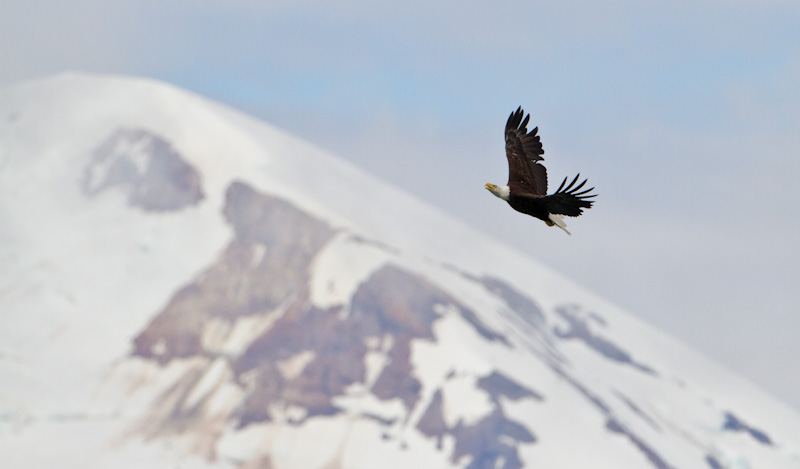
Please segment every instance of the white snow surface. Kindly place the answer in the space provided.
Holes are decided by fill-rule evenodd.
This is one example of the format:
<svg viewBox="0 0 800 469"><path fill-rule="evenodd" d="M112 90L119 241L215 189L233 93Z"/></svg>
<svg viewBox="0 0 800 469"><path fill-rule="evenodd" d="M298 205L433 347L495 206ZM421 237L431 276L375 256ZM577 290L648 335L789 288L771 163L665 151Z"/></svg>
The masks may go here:
<svg viewBox="0 0 800 469"><path fill-rule="evenodd" d="M327 308L340 305L349 307L349 300L360 284L364 282L372 274L394 257L382 247L362 243L347 233L342 233L326 245L322 252L316 256L314 268L315 275L310 286L312 301L321 308ZM365 251L369 251L369 255L364 255Z"/></svg>
<svg viewBox="0 0 800 469"><path fill-rule="evenodd" d="M421 382L421 401L408 421L418 420L438 388L444 391L443 417L449 426L473 424L494 408L488 394L475 386L478 379L496 370L543 395L545 400L500 398L504 411L517 421L534 423L536 442L517 446L528 467L653 467L625 436L607 432L605 419L576 388L536 358L548 351L530 337L538 333L532 325L511 316L504 304L458 272L499 278L536 301L550 325L566 326L556 309L572 304L605 320L592 330L632 353L636 362L655 368L656 377L606 358L579 340L563 341L559 349L569 360L569 373L606 404L617 419L677 468L709 468L703 457L710 452L726 467L800 468L800 415L761 389L535 261L470 228L420 200L303 141L231 109L165 84L144 79L68 73L4 89L0 97L0 467L44 468L159 467L232 468L266 451L274 468L465 467L469 460L449 461L454 439L446 434L438 450L434 441L400 420L390 426L391 439L381 438L387 428L354 412L311 419L299 426L287 426L278 421L225 429L214 458L196 451L199 442L179 434L150 440L134 433L147 406L187 371L208 365L188 402L213 397L212 408L221 412L241 397L225 382L230 372L221 358L211 363L174 363L161 367L130 358L131 340L180 287L214 261L233 235L221 214L226 187L234 180L245 181L259 191L281 197L340 230L316 258L310 288L312 301L321 308L342 305L346 315L352 294L373 273L388 263L416 272L476 311L486 326L507 336L512 346L483 339L450 304L440 307L442 318L434 324L435 340L413 340L411 361ZM165 138L200 171L205 197L200 204L164 214L127 207L122 193L113 189L89 199L78 183L95 147L119 128L144 128ZM282 314L280 309L263 318L242 318L231 330L213 332L205 340L218 345L219 353L235 356ZM336 404L387 419L401 417L403 406L397 401L381 401L356 386ZM773 446L762 445L743 432L721 431L727 410L770 435ZM387 340L376 340L366 358L371 382L386 363ZM282 373L299 373L311 357L302 354L283 362Z"/></svg>

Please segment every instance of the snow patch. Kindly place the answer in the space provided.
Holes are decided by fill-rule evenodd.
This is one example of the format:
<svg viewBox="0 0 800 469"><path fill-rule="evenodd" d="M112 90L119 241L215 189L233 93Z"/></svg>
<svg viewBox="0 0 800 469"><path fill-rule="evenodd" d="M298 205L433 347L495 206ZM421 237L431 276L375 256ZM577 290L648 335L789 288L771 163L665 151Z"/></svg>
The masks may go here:
<svg viewBox="0 0 800 469"><path fill-rule="evenodd" d="M230 370L226 360L222 358L216 358L199 381L193 388L186 400L184 405L187 410L197 405L200 401L206 397L230 377Z"/></svg>
<svg viewBox="0 0 800 469"><path fill-rule="evenodd" d="M377 418L385 422L398 422L402 420L406 413L406 409L402 401L398 398L383 401L367 391L369 390L362 385L358 385L347 389L346 395L340 396L336 396L332 401L334 405L347 410L353 415Z"/></svg>
<svg viewBox="0 0 800 469"><path fill-rule="evenodd" d="M485 353L488 348L496 347L496 345L488 345L472 326L463 319L455 307L438 305L434 308L443 316L433 324L435 341L415 340L411 341L411 360L415 375L423 385L420 394L422 402L417 405L410 420L417 421L428 406L436 391L446 385L447 381L456 376L481 376L489 374L493 368ZM477 398L478 405L473 406L471 403L464 408L460 416L471 420L485 414L486 409L484 405L489 398L484 392L477 396L464 390L463 383L456 382L451 390L451 397L463 403L465 399ZM450 417L455 420L454 414L451 410Z"/></svg>
<svg viewBox="0 0 800 469"><path fill-rule="evenodd" d="M267 247L262 243L256 243L253 247L253 252L251 260L251 267L255 267L259 265L263 258L266 253Z"/></svg>
<svg viewBox="0 0 800 469"><path fill-rule="evenodd" d="M381 339L377 337L369 337L365 339L365 344L369 350L365 355L365 385L368 389L372 387L389 361L388 354L394 344L394 340L393 336L387 334Z"/></svg>
<svg viewBox="0 0 800 469"><path fill-rule="evenodd" d="M442 388L443 415L445 422L449 428L453 428L460 422L466 426L476 423L495 409L495 405L486 392L477 387L477 376L465 373L453 377L447 380Z"/></svg>
<svg viewBox="0 0 800 469"><path fill-rule="evenodd" d="M204 342L206 347L210 350L231 357L238 357L259 337L265 332L279 319L284 315L288 306L288 302L273 310L265 313L246 316L238 318L232 325L227 320L213 320L204 332L204 340L209 337L208 342Z"/></svg>
<svg viewBox="0 0 800 469"><path fill-rule="evenodd" d="M287 381L291 381L302 373L306 366L316 357L316 353L312 350L305 350L287 359L277 362L276 364L281 373Z"/></svg>
<svg viewBox="0 0 800 469"><path fill-rule="evenodd" d="M340 305L349 305L350 299L361 284L395 255L384 248L362 241L346 233L340 233L333 239L319 252L312 265L312 275L310 287L310 294L312 302L320 308L325 309Z"/></svg>
<svg viewBox="0 0 800 469"><path fill-rule="evenodd" d="M292 422L299 422L303 421L306 417L308 413L308 409L304 407L296 405L288 405L284 411L284 415L287 421Z"/></svg>

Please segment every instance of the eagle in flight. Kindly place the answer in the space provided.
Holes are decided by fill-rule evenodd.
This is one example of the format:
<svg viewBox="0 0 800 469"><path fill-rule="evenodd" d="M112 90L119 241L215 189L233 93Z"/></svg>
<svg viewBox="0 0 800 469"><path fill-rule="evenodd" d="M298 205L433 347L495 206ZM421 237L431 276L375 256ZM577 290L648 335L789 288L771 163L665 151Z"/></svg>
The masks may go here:
<svg viewBox="0 0 800 469"><path fill-rule="evenodd" d="M553 194L547 195L547 170L542 164L544 151L537 132L538 126L528 133L527 126L530 116L526 114L523 120L524 111L520 107L510 115L505 128L505 146L509 169L508 185L502 186L488 183L484 186L494 195L506 201L515 210L542 220L549 226L557 226L570 235L562 216L578 217L586 209L591 208L594 201L588 200L597 194L588 195L595 187L580 191L586 183L587 179L575 185L579 178L580 173L566 186L567 177Z"/></svg>

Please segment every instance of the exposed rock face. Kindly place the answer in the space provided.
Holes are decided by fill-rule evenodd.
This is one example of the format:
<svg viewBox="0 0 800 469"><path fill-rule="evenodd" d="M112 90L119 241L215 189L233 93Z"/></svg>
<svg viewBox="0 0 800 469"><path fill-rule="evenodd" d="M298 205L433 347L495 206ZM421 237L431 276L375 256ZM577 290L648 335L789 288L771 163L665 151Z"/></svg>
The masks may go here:
<svg viewBox="0 0 800 469"><path fill-rule="evenodd" d="M208 367L222 359L226 363L228 384L240 390L242 402L224 418L239 428L279 418L294 426L316 417L344 412L335 402L352 385L364 386L378 401L401 401L408 419L421 400L421 384L410 358L413 341L435 341L433 326L442 316L441 307L454 311L484 339L509 346L507 339L482 323L477 314L435 285L403 268L387 264L370 275L355 291L346 310L341 305L322 310L311 302L309 293L312 259L335 234L333 229L282 200L259 193L244 183L233 183L227 191L224 215L236 234L218 260L191 283L182 288L134 340L134 355L163 365L179 359L198 359ZM504 414L498 398L542 400L542 396L502 375L494 373L479 379L480 387L494 404L495 410L479 421L450 428L444 422L440 408L444 398L440 388L415 425L427 436L451 435L458 442L452 456L454 462L470 455L473 467L502 460L507 468L519 467L515 444L536 441L530 432ZM202 376L196 370L174 385L167 400L174 408L162 412L170 421L163 428L183 427L207 418L197 407L186 403ZM366 355L377 349L384 350L384 364L372 382L367 381ZM243 346L231 346L230 341L248 320L252 326ZM375 419L388 427L396 421L364 413L360 417Z"/></svg>
<svg viewBox="0 0 800 469"><path fill-rule="evenodd" d="M755 440L764 445L771 446L773 443L770 437L765 432L745 423L737 417L732 412L725 412L725 421L722 428L727 431L740 432L744 432L750 435Z"/></svg>
<svg viewBox="0 0 800 469"><path fill-rule="evenodd" d="M183 288L174 296L166 307L134 341L135 354L165 363L175 358L208 355L214 355L214 348L203 344L204 332L211 320L216 318L231 327L237 318L271 311L288 300L305 295L307 290L307 267L317 251L333 234L333 229L301 212L282 200L258 194L244 183L233 183L227 191L224 214L234 229L235 237L215 264L210 267L193 282Z"/></svg>
<svg viewBox="0 0 800 469"><path fill-rule="evenodd" d="M606 423L606 427L611 431L625 436L647 459L652 465L658 469L676 469L665 461L662 455L661 455L649 445L635 434L624 426L614 418L609 418Z"/></svg>
<svg viewBox="0 0 800 469"><path fill-rule="evenodd" d="M592 321L600 323L600 325L604 325L602 318L595 315L589 315L585 318L578 309L573 307L559 307L556 311L561 317L567 321L568 325L566 329L557 329L554 331L556 336L562 339L576 339L582 341L589 347L608 359L614 361L632 366L648 374L655 374L656 372L651 368L635 361L629 353L609 340L594 332L590 325Z"/></svg>
<svg viewBox="0 0 800 469"><path fill-rule="evenodd" d="M412 360L412 349L417 341L435 343L434 326L446 310L455 314L485 340L511 348L508 338L483 324L477 313L434 284L412 272L391 264L383 265L363 280L346 303L320 309L311 299L310 286L315 258L337 232L325 223L301 211L286 201L260 193L244 183L234 182L227 190L224 214L235 236L214 264L175 294L166 306L134 340L134 355L164 365L176 360L194 360L198 364L161 397L161 421L148 425L150 436L199 428L219 428L206 436L205 448L214 448L214 441L222 432L220 425L232 425L239 428L279 421L289 425L300 425L313 418L354 412L338 403L355 386L382 402L400 402L403 415L383 416L361 411L354 416L372 420L385 427L384 440L392 440L390 429L400 421L434 440L441 451L445 437L454 440L450 461L470 468L497 467L512 469L523 467L518 446L537 443L536 435L506 413L502 402L528 399L542 403L546 396L497 371L475 377L476 391L485 395L490 407L477 419L447 423L444 410L449 404L444 382L423 402L422 383ZM556 350L555 339L581 341L607 359L634 367L651 375L653 371L633 360L630 354L592 330L594 321L603 326L603 319L568 306L556 309L568 326L550 330L538 305L500 279L476 277L459 272L462 276L500 300L537 333L547 364L583 395L605 416L609 432L625 435L658 468L668 467L656 452L614 418L612 408L570 375ZM210 423L205 401L190 400L209 369L222 363L225 371L219 374L220 385L236 389L241 401ZM381 354L383 364L369 376L367 354ZM354 238L360 244L373 245L369 240ZM632 408L643 419L649 419L640 409Z"/></svg>
<svg viewBox="0 0 800 469"><path fill-rule="evenodd" d="M427 436L432 437L436 437L438 450L442 448L442 438L449 430L445 422L442 407L443 398L441 389L436 391L428 407L420 419L417 424L417 429Z"/></svg>
<svg viewBox="0 0 800 469"><path fill-rule="evenodd" d="M81 185L86 195L93 196L113 187L121 187L126 191L130 205L149 211L165 211L178 210L198 203L204 196L199 172L193 167L163 138L146 130L134 128L118 130L107 138L93 153L91 160L85 169Z"/></svg>
<svg viewBox="0 0 800 469"><path fill-rule="evenodd" d="M524 318L532 324L538 327L543 327L544 323L544 316L540 308L533 301L516 290L502 280L492 277L486 277L476 280L483 284L485 288L494 294L504 299L507 305L522 318Z"/></svg>
<svg viewBox="0 0 800 469"><path fill-rule="evenodd" d="M412 354L417 343L436 343L435 325L447 314L458 318L486 342L511 349L509 337L484 324L477 313L446 291L412 271L388 262L366 276L344 303L322 308L312 301L310 291L315 257L333 240L338 231L283 200L258 192L243 182L233 182L228 189L223 213L235 236L213 264L173 296L164 308L134 340L134 356L165 366L177 360L190 365L184 375L159 397L156 412L141 429L148 437L193 434L208 459L215 459L217 441L228 428L244 429L254 425L276 424L298 426L320 417L341 415L372 421L383 427L382 439L405 448L404 438L397 435L397 428L410 428L433 440L453 464L477 469L486 467L515 469L523 467L520 446L537 444L536 434L506 411L505 403L516 401L544 402L548 397L496 370L474 378L475 400L484 402L481 412L467 420L448 418L447 409L454 406L446 387L461 377L453 371L426 393ZM596 330L605 326L603 318L575 307L565 306L554 309L566 324L549 326L539 305L501 279L475 276L451 269L507 306L510 312L532 335L526 337L550 369L580 394L604 417L606 431L626 438L655 468L670 469L664 457L615 415L614 404L600 397L572 375L569 363L558 350L559 341L580 341L603 358L654 376L658 374ZM400 406L400 411L385 413L349 408L341 402L354 390L379 402ZM761 443L770 444L767 436L729 414L724 429L748 433ZM662 430L652 417L619 391L615 396L637 417L656 431ZM235 404L211 412L213 395L223 389L236 396ZM354 236L352 242L398 255L396 249ZM242 467L271 463L268 455L260 454L242 462ZM208 386L209 375L217 381L198 399L198 390ZM369 357L380 356L380 365L370 364Z"/></svg>
<svg viewBox="0 0 800 469"><path fill-rule="evenodd" d="M463 457L468 455L472 456L471 461L466 467L470 469L495 468L502 462L501 469L518 469L524 467L515 445L521 443L533 443L537 440L524 426L507 418L499 407L494 412L488 415L480 421L471 425L458 425L451 431L457 441L452 461L457 462Z"/></svg>
<svg viewBox="0 0 800 469"><path fill-rule="evenodd" d="M487 392L494 404L493 410L478 421L470 424L459 422L454 426L448 428L443 415L444 398L441 390L437 390L424 413L417 424L417 429L427 436L437 438L437 447L442 448L442 440L445 435L453 436L456 443L451 459L455 463L460 463L462 458L470 457L469 468L498 467L505 469L511 469L524 467L517 452L517 445L534 443L537 439L524 425L508 417L504 412L500 402L501 396L513 401L529 398L542 401L541 395L523 386L498 372L494 372L478 380L478 386Z"/></svg>
<svg viewBox="0 0 800 469"><path fill-rule="evenodd" d="M526 398L532 398L538 400L544 400L543 396L536 392L521 385L512 379L496 371L482 378L478 382L478 386L488 392L494 402L498 402L501 396L514 401Z"/></svg>
<svg viewBox="0 0 800 469"><path fill-rule="evenodd" d="M248 398L240 425L270 420L271 416L263 410L277 403L298 406L305 409L305 418L340 412L331 399L344 394L347 387L355 383L365 384L365 364L368 338L379 341L392 340L387 355L387 362L370 389L377 398L383 400L399 399L409 411L414 408L420 397L420 382L414 375L410 359L411 341L416 339L433 340L432 324L440 317L434 306L441 304L454 304L455 300L434 286L399 268L387 266L374 273L354 294L349 314L342 317L339 307L324 311L312 306L308 300L301 298L263 335L257 339L234 364L236 375L260 382ZM296 378L287 381L277 372L274 363L304 353L313 353L313 358Z"/></svg>

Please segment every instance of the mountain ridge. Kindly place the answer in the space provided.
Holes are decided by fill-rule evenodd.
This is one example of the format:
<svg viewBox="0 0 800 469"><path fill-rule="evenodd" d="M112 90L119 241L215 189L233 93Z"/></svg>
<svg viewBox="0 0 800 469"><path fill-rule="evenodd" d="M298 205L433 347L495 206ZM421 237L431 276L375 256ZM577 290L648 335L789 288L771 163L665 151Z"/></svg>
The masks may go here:
<svg viewBox="0 0 800 469"><path fill-rule="evenodd" d="M800 419L787 408L740 378L551 271L394 188L308 144L232 110L169 86L146 80L68 74L0 92L0 213L11 222L0 234L2 262L0 285L9 312L32 315L54 327L18 323L6 312L3 357L19 355L18 364L2 359L4 379L18 384L0 401L8 421L33 416L17 433L6 428L5 444L31 442L55 420L41 415L97 415L115 425L124 450L145 442L173 442L200 467L292 466L302 460L305 467L374 463L391 454L404 464L428 461L433 465L518 467L535 462L582 461L582 455L566 455L553 441L603 441L607 448L591 444L587 453L642 467L723 467L753 460L787 465L800 458L789 435L800 434ZM322 427L362 435L333 442L320 462L305 454L282 454L274 442L293 434L296 441L312 441ZM66 381L66 398L47 396L50 369L78 369ZM254 434L273 442L265 454L249 441ZM558 426L559 418L576 424L566 432ZM424 292L430 300L415 302L413 293ZM101 459L119 454L104 448ZM121 288L136 284L138 295ZM48 233L62 235L55 244Z"/></svg>

